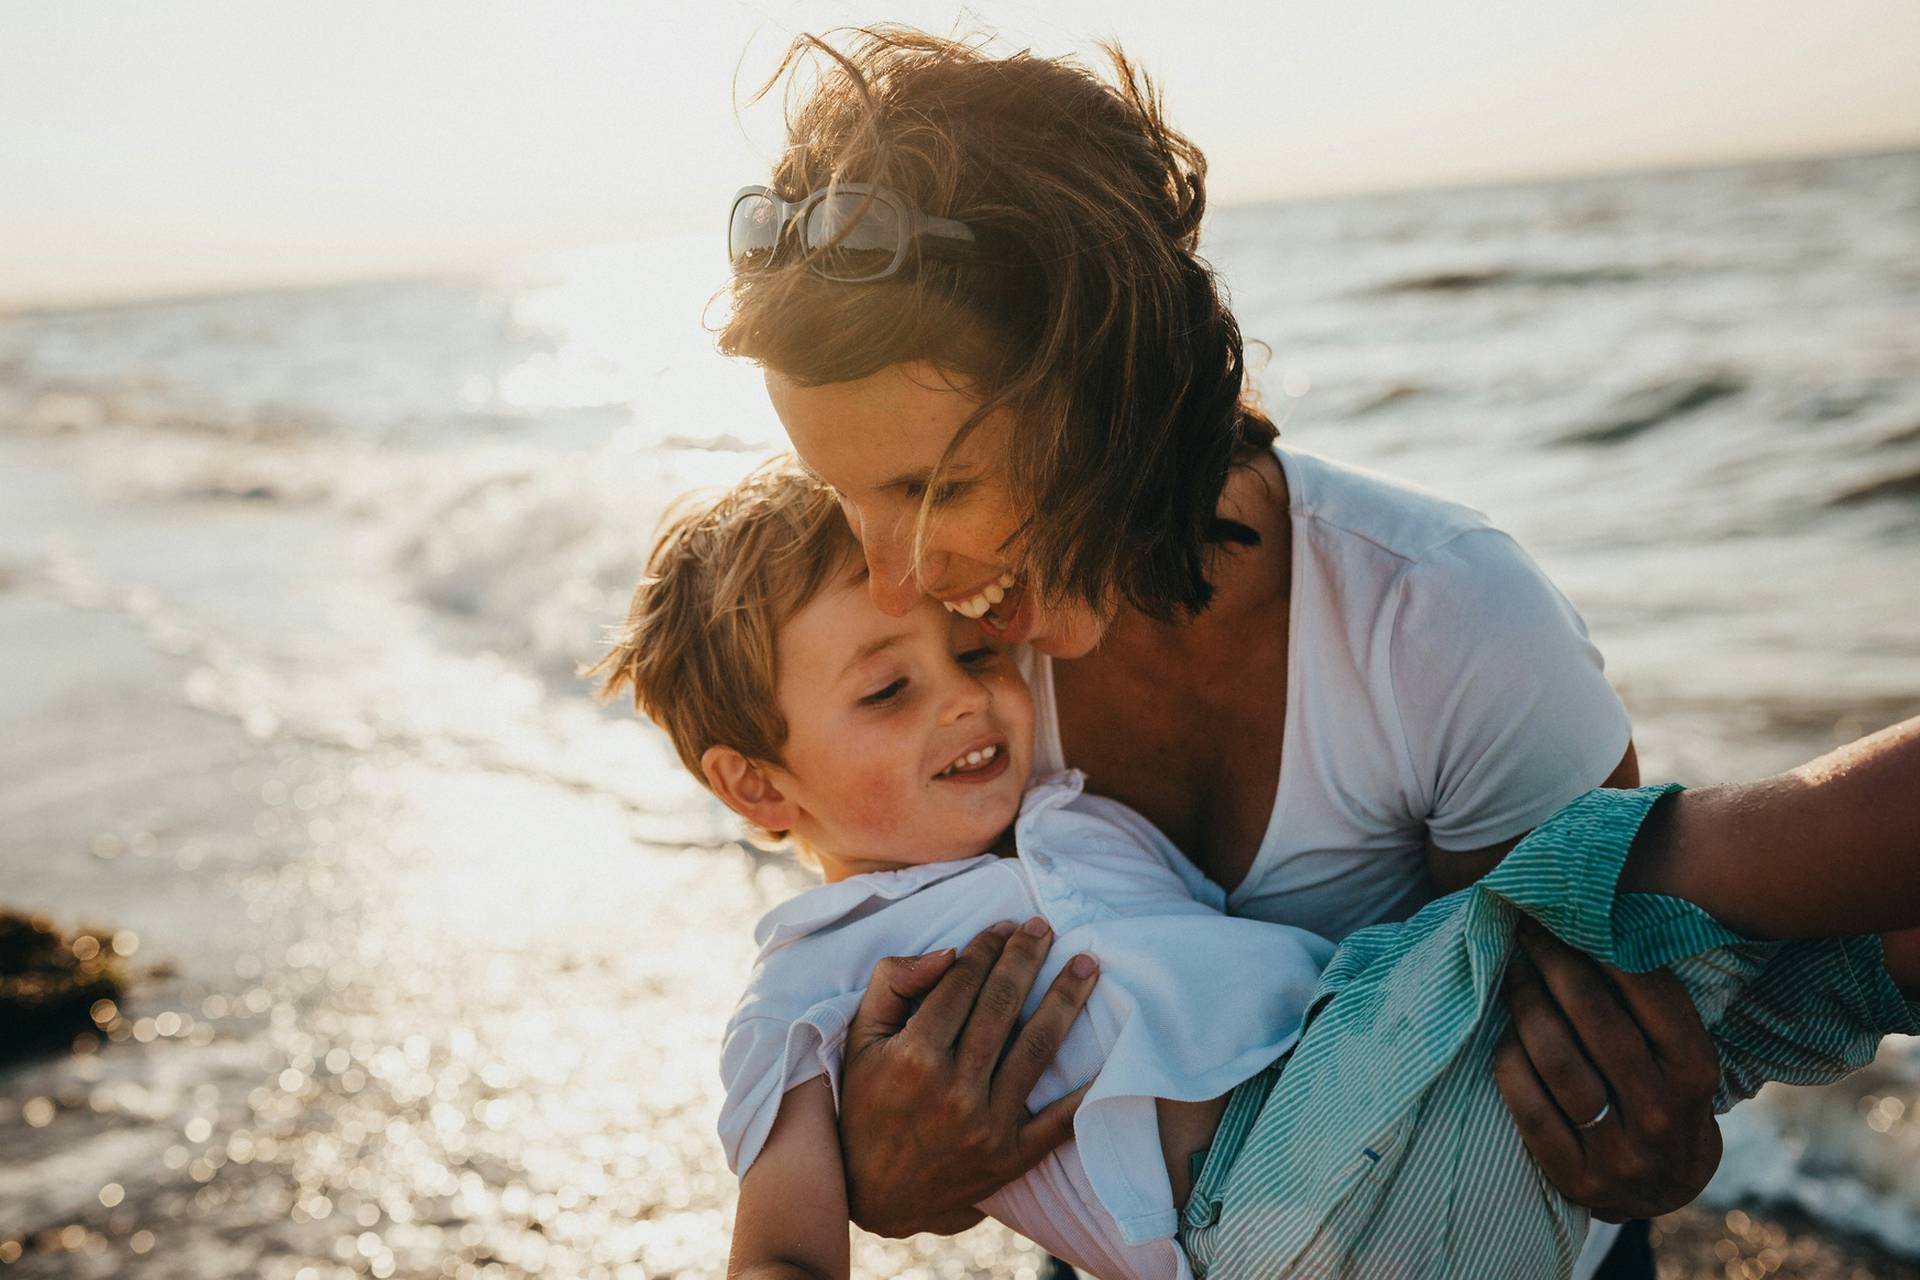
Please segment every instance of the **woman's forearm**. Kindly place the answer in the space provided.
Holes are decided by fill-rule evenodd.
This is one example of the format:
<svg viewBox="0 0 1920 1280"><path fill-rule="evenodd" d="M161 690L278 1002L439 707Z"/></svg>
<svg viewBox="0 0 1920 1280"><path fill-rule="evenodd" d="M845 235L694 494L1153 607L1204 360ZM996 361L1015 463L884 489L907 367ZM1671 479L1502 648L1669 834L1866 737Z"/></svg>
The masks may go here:
<svg viewBox="0 0 1920 1280"><path fill-rule="evenodd" d="M1709 787L1677 794L1656 807L1636 839L1621 884L1622 890L1669 894L1697 903L1734 930L1752 937L1785 939L1890 932L1920 926L1920 716L1836 750L1792 771L1757 782Z"/></svg>

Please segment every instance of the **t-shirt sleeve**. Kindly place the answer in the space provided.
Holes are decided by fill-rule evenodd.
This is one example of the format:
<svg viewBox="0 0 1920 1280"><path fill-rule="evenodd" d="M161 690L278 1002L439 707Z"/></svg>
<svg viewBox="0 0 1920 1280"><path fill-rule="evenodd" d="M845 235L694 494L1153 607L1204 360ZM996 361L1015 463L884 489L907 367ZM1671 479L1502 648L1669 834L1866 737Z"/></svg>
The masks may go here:
<svg viewBox="0 0 1920 1280"><path fill-rule="evenodd" d="M853 992L818 1003L797 1020L765 1016L737 1016L728 1027L722 1047L721 1074L725 1091L717 1127L730 1170L742 1178L765 1144L785 1094L795 1086L822 1074L828 1075L837 1107L845 1035L863 992Z"/></svg>
<svg viewBox="0 0 1920 1280"><path fill-rule="evenodd" d="M1417 803L1423 805L1430 838L1442 849L1467 852L1524 834L1579 794L1607 779L1624 754L1632 733L1624 706L1605 678L1603 661L1576 610L1513 539L1495 529L1475 529L1454 537L1403 571L1390 644L1391 677Z"/></svg>

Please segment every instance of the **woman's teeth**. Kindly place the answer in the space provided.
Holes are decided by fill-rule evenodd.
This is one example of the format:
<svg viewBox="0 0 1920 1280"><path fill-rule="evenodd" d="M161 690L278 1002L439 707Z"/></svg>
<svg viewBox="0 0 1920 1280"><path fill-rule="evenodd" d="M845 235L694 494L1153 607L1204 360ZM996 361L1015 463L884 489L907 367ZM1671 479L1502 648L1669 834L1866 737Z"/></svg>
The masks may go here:
<svg viewBox="0 0 1920 1280"><path fill-rule="evenodd" d="M1015 576L1009 573L1000 576L996 583L990 584L972 597L959 601L941 601L948 610L977 620L1004 599L1006 591L1015 584Z"/></svg>
<svg viewBox="0 0 1920 1280"><path fill-rule="evenodd" d="M936 777L942 777L957 773L970 771L979 768L992 761L998 755L998 745L990 745L986 747L966 753L941 771Z"/></svg>

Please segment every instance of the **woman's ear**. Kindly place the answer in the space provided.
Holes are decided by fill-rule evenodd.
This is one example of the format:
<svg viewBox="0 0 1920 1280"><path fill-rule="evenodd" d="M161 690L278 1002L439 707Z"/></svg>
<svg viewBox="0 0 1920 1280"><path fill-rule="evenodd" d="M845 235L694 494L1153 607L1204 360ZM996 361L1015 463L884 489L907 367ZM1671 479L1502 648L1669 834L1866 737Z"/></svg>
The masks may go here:
<svg viewBox="0 0 1920 1280"><path fill-rule="evenodd" d="M799 815L799 807L775 783L768 766L750 759L731 747L716 745L708 748L701 757L702 771L710 788L735 813L768 832L785 832L792 829Z"/></svg>

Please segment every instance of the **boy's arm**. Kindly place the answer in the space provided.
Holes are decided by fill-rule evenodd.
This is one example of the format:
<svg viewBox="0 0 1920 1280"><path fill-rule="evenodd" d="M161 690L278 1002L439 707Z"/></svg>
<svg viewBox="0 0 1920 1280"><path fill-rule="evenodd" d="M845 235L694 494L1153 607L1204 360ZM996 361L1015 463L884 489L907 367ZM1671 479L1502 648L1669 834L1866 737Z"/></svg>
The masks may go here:
<svg viewBox="0 0 1920 1280"><path fill-rule="evenodd" d="M1637 836L1619 888L1682 897L1708 910L1729 928L1755 938L1792 939L1901 931L1920 926L1920 716L1836 750L1792 771L1759 782L1711 787L1679 793L1656 806Z"/></svg>
<svg viewBox="0 0 1920 1280"><path fill-rule="evenodd" d="M849 1218L834 1099L828 1078L817 1075L786 1092L767 1140L742 1181L728 1267L729 1280L846 1280L850 1272Z"/></svg>

